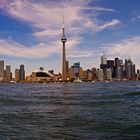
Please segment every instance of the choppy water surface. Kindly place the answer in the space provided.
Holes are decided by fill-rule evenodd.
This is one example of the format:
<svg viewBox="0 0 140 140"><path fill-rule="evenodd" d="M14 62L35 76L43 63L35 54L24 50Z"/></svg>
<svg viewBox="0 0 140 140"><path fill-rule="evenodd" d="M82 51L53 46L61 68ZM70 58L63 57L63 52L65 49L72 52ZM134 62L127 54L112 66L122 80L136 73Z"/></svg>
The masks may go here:
<svg viewBox="0 0 140 140"><path fill-rule="evenodd" d="M48 84L0 84L0 140L29 140L33 139L40 140L53 140L57 139L64 140L91 140L118 139L118 140L125 139L140 139L140 81L136 82L123 82L101 83L66 83L54 84L56 83Z"/></svg>

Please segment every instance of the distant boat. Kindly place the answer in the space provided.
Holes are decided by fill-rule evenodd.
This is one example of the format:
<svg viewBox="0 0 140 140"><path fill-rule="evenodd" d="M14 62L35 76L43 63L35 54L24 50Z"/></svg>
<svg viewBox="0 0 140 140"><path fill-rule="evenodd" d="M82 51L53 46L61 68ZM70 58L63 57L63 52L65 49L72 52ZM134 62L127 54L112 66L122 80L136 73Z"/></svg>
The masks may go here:
<svg viewBox="0 0 140 140"><path fill-rule="evenodd" d="M78 78L74 80L74 83L82 83L82 80Z"/></svg>
<svg viewBox="0 0 140 140"><path fill-rule="evenodd" d="M113 81L106 80L105 83L108 83Z"/></svg>
<svg viewBox="0 0 140 140"><path fill-rule="evenodd" d="M10 83L18 83L15 81L10 81Z"/></svg>

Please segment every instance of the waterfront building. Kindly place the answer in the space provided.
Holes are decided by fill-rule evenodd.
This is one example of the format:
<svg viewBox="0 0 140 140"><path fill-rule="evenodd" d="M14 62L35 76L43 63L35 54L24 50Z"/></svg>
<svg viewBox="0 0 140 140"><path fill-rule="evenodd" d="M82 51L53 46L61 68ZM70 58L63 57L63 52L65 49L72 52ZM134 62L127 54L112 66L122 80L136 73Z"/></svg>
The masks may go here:
<svg viewBox="0 0 140 140"><path fill-rule="evenodd" d="M72 81L74 80L74 68L71 66L69 69L69 80Z"/></svg>
<svg viewBox="0 0 140 140"><path fill-rule="evenodd" d="M83 71L81 67L80 69L80 62L76 62L78 63L75 63L69 68L68 73L69 80L72 81L75 79L82 77L83 77Z"/></svg>
<svg viewBox="0 0 140 140"><path fill-rule="evenodd" d="M33 72L28 76L26 78L26 82L33 82L42 83L53 82L59 77L55 77L54 79L54 77L51 73L44 71L40 70L42 71Z"/></svg>
<svg viewBox="0 0 140 140"><path fill-rule="evenodd" d="M25 79L25 74L24 65L22 63L20 66L20 81L24 81Z"/></svg>
<svg viewBox="0 0 140 140"><path fill-rule="evenodd" d="M5 75L5 81L9 82L10 81L12 80L11 75L11 66L9 65L6 66Z"/></svg>
<svg viewBox="0 0 140 140"><path fill-rule="evenodd" d="M93 80L96 80L97 79L96 72L96 68L92 68L91 70L93 75Z"/></svg>
<svg viewBox="0 0 140 140"><path fill-rule="evenodd" d="M126 66L126 77L127 79L131 79L131 68L132 66L129 62Z"/></svg>
<svg viewBox="0 0 140 140"><path fill-rule="evenodd" d="M129 59L125 59L125 74L126 78L132 80L130 79L135 79L136 78L135 69L135 63L134 65L132 61L129 57Z"/></svg>
<svg viewBox="0 0 140 140"><path fill-rule="evenodd" d="M93 79L93 75L92 71L88 70L87 73L87 79L85 80L89 81L92 81Z"/></svg>
<svg viewBox="0 0 140 140"><path fill-rule="evenodd" d="M137 73L137 79L140 80L140 70L138 68Z"/></svg>
<svg viewBox="0 0 140 140"><path fill-rule="evenodd" d="M132 74L132 78L134 81L136 77L136 73L135 64L132 64L132 72L131 70Z"/></svg>
<svg viewBox="0 0 140 140"><path fill-rule="evenodd" d="M66 55L65 44L67 40L65 35L65 31L64 24L63 22L62 35L61 41L63 46L62 53L62 81L66 82L65 81L67 80L67 76L66 63Z"/></svg>
<svg viewBox="0 0 140 140"><path fill-rule="evenodd" d="M107 60L107 69L111 69L112 71L112 76L114 79L116 75L115 72L115 65L114 60Z"/></svg>
<svg viewBox="0 0 140 140"><path fill-rule="evenodd" d="M96 72L97 80L99 81L103 81L104 79L104 74L102 69L97 69Z"/></svg>
<svg viewBox="0 0 140 140"><path fill-rule="evenodd" d="M83 72L83 80L86 81L87 79L87 71L85 69Z"/></svg>
<svg viewBox="0 0 140 140"><path fill-rule="evenodd" d="M116 70L116 80L121 80L123 77L123 68L121 67L117 67Z"/></svg>
<svg viewBox="0 0 140 140"><path fill-rule="evenodd" d="M78 78L78 74L80 66L80 62L76 62L78 63L74 63L72 67L73 67L74 71L74 77L75 79Z"/></svg>
<svg viewBox="0 0 140 140"><path fill-rule="evenodd" d="M66 73L68 76L69 68L69 61L67 59L66 64Z"/></svg>
<svg viewBox="0 0 140 140"><path fill-rule="evenodd" d="M15 69L15 81L18 82L20 81L20 69Z"/></svg>
<svg viewBox="0 0 140 140"><path fill-rule="evenodd" d="M84 72L82 67L80 67L78 71L78 75L79 79L84 80Z"/></svg>
<svg viewBox="0 0 140 140"><path fill-rule="evenodd" d="M4 70L4 77L3 81L6 81L6 70Z"/></svg>
<svg viewBox="0 0 140 140"><path fill-rule="evenodd" d="M0 82L3 81L4 81L4 61L2 60L0 60Z"/></svg>
<svg viewBox="0 0 140 140"><path fill-rule="evenodd" d="M112 72L111 67L110 69L106 69L105 74L106 80L112 81Z"/></svg>

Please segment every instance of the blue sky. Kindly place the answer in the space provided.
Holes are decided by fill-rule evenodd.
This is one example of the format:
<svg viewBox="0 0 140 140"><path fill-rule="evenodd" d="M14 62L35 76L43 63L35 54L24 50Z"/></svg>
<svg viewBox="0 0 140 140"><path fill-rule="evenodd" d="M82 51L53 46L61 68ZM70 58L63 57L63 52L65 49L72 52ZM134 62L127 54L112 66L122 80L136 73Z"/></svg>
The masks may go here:
<svg viewBox="0 0 140 140"><path fill-rule="evenodd" d="M98 69L100 62L100 58L103 52L107 55L108 59L112 59L115 57L126 58L131 57L134 63L136 63L137 68L140 68L140 21L140 1L138 0L77 0L0 0L0 59L4 59L6 64L10 64L13 69L18 68L21 63L25 64L26 70L28 75L31 71L36 71L41 65L47 69L53 69L57 72L61 71L61 63L62 45L60 40L61 38L62 23L63 15L65 18L65 24L67 41L66 46L67 54L67 58L70 62L70 64L80 61L81 65L84 69L88 68L97 67Z"/></svg>

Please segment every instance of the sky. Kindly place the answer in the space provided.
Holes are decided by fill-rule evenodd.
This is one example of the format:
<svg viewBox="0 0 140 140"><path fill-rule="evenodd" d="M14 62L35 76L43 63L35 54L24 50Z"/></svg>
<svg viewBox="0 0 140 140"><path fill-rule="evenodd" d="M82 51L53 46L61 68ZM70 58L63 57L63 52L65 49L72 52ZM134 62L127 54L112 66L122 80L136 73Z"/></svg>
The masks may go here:
<svg viewBox="0 0 140 140"><path fill-rule="evenodd" d="M47 70L54 69L56 73L61 72L62 58L62 45L61 40L62 32L63 16L65 21L65 28L67 40L66 45L66 50L67 58L71 66L75 62L80 62L81 66L85 69L94 67L99 68L100 61L100 57L105 53L108 59L113 59L116 57L123 59L129 58L130 57L135 64L137 69L140 68L140 0L0 0L0 59L5 60L5 65L10 64L13 72L15 68L19 68L20 63L25 65L26 73L27 75L33 71L37 71L39 67L43 67Z"/></svg>

